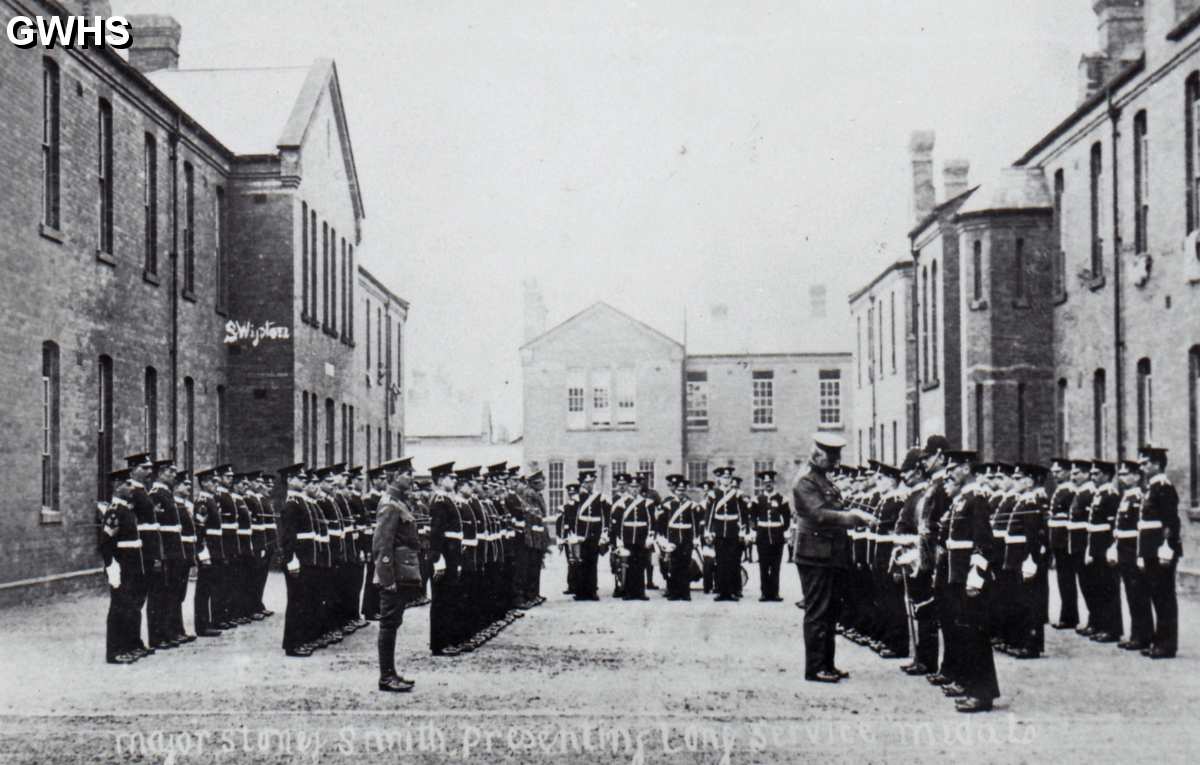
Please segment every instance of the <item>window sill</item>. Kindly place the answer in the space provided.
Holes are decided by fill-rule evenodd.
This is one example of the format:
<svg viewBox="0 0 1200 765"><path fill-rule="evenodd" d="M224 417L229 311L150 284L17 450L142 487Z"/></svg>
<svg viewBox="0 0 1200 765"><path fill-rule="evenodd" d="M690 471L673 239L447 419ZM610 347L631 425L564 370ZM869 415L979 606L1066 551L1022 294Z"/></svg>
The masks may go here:
<svg viewBox="0 0 1200 765"><path fill-rule="evenodd" d="M63 525L63 516L62 512L43 507L40 510L39 525Z"/></svg>
<svg viewBox="0 0 1200 765"><path fill-rule="evenodd" d="M1030 308L1030 301L1026 298L1019 298L1012 301L1012 307L1015 309L1026 309Z"/></svg>
<svg viewBox="0 0 1200 765"><path fill-rule="evenodd" d="M827 424L819 425L818 428L819 431L842 431L845 429L843 423L839 423L835 424Z"/></svg>
<svg viewBox="0 0 1200 765"><path fill-rule="evenodd" d="M940 386L940 380L934 380L923 383L921 387L922 392L930 391L936 389Z"/></svg>
<svg viewBox="0 0 1200 765"><path fill-rule="evenodd" d="M197 300L195 293L191 290L187 289L183 289L181 293L182 298L190 302L195 303Z"/></svg>
<svg viewBox="0 0 1200 765"><path fill-rule="evenodd" d="M989 305L988 301L985 299L972 299L969 304L969 309L973 311L982 311L987 309Z"/></svg>
<svg viewBox="0 0 1200 765"><path fill-rule="evenodd" d="M60 244L62 244L64 240L64 236L61 230L44 223L39 223L39 233L42 237Z"/></svg>
<svg viewBox="0 0 1200 765"><path fill-rule="evenodd" d="M113 254L97 249L96 252L96 260L107 265L115 267L117 263Z"/></svg>
<svg viewBox="0 0 1200 765"><path fill-rule="evenodd" d="M143 270L143 280L147 283L156 286L160 286L160 280L157 274L147 270Z"/></svg>
<svg viewBox="0 0 1200 765"><path fill-rule="evenodd" d="M217 307L214 309L216 314L227 319L228 315L228 311L226 307Z"/></svg>
<svg viewBox="0 0 1200 765"><path fill-rule="evenodd" d="M768 432L777 431L778 427L774 425L751 425L750 428L751 432Z"/></svg>
<svg viewBox="0 0 1200 765"><path fill-rule="evenodd" d="M706 425L688 425L687 428L688 432L707 432L710 428Z"/></svg>

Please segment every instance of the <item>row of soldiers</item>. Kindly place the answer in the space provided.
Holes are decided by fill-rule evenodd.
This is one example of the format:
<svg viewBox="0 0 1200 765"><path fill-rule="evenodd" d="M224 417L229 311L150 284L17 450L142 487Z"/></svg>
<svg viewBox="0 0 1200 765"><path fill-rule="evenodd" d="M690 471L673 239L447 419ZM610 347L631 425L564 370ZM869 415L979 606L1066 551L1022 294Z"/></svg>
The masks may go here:
<svg viewBox="0 0 1200 765"><path fill-rule="evenodd" d="M656 551L667 582L665 595L668 600L691 600L691 581L703 577L705 593L716 590L716 601L732 602L742 597L741 563L744 551L754 546L758 552L762 602L779 602L780 566L792 512L786 499L774 489L775 471L758 472L760 490L753 499L743 493L732 466L715 469L716 479L694 488L685 476L676 473L666 477L669 494L664 498L653 489L651 472L614 474L612 501L597 492L595 469L580 470L576 483L567 486L567 497L558 520L558 537L568 560L568 591L577 601L598 600L597 570L599 557L608 553L615 581L614 596L629 600L647 600L646 589L653 586L653 556Z"/></svg>
<svg viewBox="0 0 1200 765"><path fill-rule="evenodd" d="M974 452L950 449L944 437L932 436L923 450L912 450L899 468L872 461L870 469L846 468L830 471L846 507L859 511L863 521L847 531L850 563L839 629L849 638L870 646L886 658L906 657L911 640L916 658L902 668L907 674L926 676L965 712L986 711L999 695L992 648L1024 660L1042 656L1049 601L1048 569L1054 566L1063 609L1055 628L1077 628L1079 616L1075 593L1076 582L1087 606L1088 624L1075 630L1099 643L1112 643L1153 658L1172 658L1178 649L1175 568L1181 553L1177 495L1166 476L1167 450L1143 446L1136 461L1052 459L1049 468L1034 464L981 463ZM1131 624L1125 640L1120 596L1123 583Z"/></svg>
<svg viewBox="0 0 1200 765"><path fill-rule="evenodd" d="M194 641L197 637L214 638L226 631L267 618L273 613L264 606L263 598L270 562L277 546L277 526L271 496L272 478L256 473L236 474L228 464L195 474L201 491L192 497L192 477L168 459L156 461L147 453L128 456L127 467L111 472L112 500L98 504L99 546L111 595L106 634L106 661L115 664L129 664L141 658ZM197 568L194 608L195 635L186 632L182 615L191 567ZM145 641L142 637L143 609L147 627Z"/></svg>

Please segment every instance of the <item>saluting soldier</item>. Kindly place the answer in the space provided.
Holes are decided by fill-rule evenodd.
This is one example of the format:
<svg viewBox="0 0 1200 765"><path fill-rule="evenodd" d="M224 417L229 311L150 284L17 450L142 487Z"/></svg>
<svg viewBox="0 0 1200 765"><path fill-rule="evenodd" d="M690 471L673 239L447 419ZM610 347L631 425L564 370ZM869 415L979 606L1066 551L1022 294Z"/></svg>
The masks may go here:
<svg viewBox="0 0 1200 765"><path fill-rule="evenodd" d="M1074 561L1070 554L1070 533L1071 511L1077 490L1071 461L1065 458L1054 458L1050 464L1052 490L1050 502L1050 517L1048 521L1049 543L1053 561L1060 604L1059 619L1050 626L1056 629L1074 629L1078 624L1078 602L1077 573Z"/></svg>
<svg viewBox="0 0 1200 765"><path fill-rule="evenodd" d="M106 662L113 664L131 664L146 655L140 642L141 624L141 610L146 598L145 569L143 562L143 543L138 527L138 517L128 500L131 492L130 470L126 468L112 472L109 477L113 485L113 499L107 503L99 503L100 521L99 546L109 587L110 601L106 626Z"/></svg>
<svg viewBox="0 0 1200 765"><path fill-rule="evenodd" d="M282 646L288 657L309 657L315 648L311 641L311 622L315 617L313 600L317 587L318 568L317 533L312 514L303 494L306 478L303 462L280 469L279 473L287 488L286 499L278 521L278 539L287 595Z"/></svg>
<svg viewBox="0 0 1200 765"><path fill-rule="evenodd" d="M210 469L196 472L194 476L200 487L193 502L197 541L197 573L193 604L194 627L198 637L218 637L222 633L216 626L221 620L221 597L224 562L220 510L212 493L214 486L214 471Z"/></svg>
<svg viewBox="0 0 1200 765"><path fill-rule="evenodd" d="M733 485L733 467L723 466L713 470L718 479L718 488L711 494L706 512L705 540L714 546L715 556L714 587L717 593L716 601L736 601L740 585L740 550L742 535L749 526L747 509L740 494Z"/></svg>
<svg viewBox="0 0 1200 765"><path fill-rule="evenodd" d="M1167 462L1167 449L1144 445L1139 451L1139 461L1145 485L1138 526L1138 567L1142 570L1149 594L1155 622L1151 647L1143 650L1143 654L1155 659L1167 659L1176 657L1178 638L1178 616L1175 573L1182 550L1177 492L1165 473Z"/></svg>
<svg viewBox="0 0 1200 765"><path fill-rule="evenodd" d="M1111 462L1095 460L1092 465L1091 478L1097 489L1089 509L1084 567L1092 590L1092 601L1089 605L1089 624L1095 631L1089 636L1092 641L1102 643L1114 643L1119 641L1124 631L1120 600L1120 583L1118 571L1107 563L1108 548L1114 543L1112 529L1120 502L1121 492L1115 481L1116 465Z"/></svg>
<svg viewBox="0 0 1200 765"><path fill-rule="evenodd" d="M413 485L413 473L410 457L384 463L389 488L378 504L378 528L373 537L373 557L376 562L375 573L380 593L380 627L377 644L380 675L378 686L382 692L410 692L415 683L396 672L395 653L397 630L401 625L406 604L420 596L422 584L419 557L419 540L416 519L408 504L408 495Z"/></svg>
<svg viewBox="0 0 1200 765"><path fill-rule="evenodd" d="M779 595L780 571L783 548L791 522L791 505L775 488L776 470L766 470L755 474L761 482L761 492L755 500L752 521L758 556L760 579L760 602L782 602Z"/></svg>
<svg viewBox="0 0 1200 765"><path fill-rule="evenodd" d="M1114 546L1109 550L1108 561L1116 566L1124 586L1126 603L1130 618L1130 628L1128 638L1118 643L1118 647L1127 650L1144 650L1150 647L1153 634L1153 618L1148 589L1144 580L1144 574L1137 564L1138 525L1143 495L1139 462L1132 460L1124 460L1119 463L1118 477L1123 493L1114 524Z"/></svg>

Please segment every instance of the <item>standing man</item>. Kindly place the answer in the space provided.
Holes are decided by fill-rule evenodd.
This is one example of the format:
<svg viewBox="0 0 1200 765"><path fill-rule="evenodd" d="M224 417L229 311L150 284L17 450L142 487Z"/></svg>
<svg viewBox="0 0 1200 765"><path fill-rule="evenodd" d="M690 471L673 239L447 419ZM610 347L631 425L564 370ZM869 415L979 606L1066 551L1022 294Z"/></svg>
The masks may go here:
<svg viewBox="0 0 1200 765"><path fill-rule="evenodd" d="M683 475L675 474L666 477L669 485L676 495L666 502L659 520L659 536L664 541L663 549L668 558L667 599L690 601L691 562L695 543L701 534L701 508L692 501L687 493L689 483Z"/></svg>
<svg viewBox="0 0 1200 765"><path fill-rule="evenodd" d="M1092 589L1092 602L1088 607L1096 612L1089 616L1089 623L1096 631L1089 637L1093 642L1114 643L1119 641L1123 633L1123 619L1121 610L1119 572L1107 562L1108 549L1113 543L1113 527L1121 498L1121 491L1115 480L1116 466L1111 462L1096 460L1092 466L1091 478L1097 487L1089 512L1087 531L1087 544L1084 563Z"/></svg>
<svg viewBox="0 0 1200 765"><path fill-rule="evenodd" d="M182 605L186 592L190 562L186 561L182 534L183 530L179 508L176 503L173 488L177 471L171 459L165 459L154 462L155 478L150 488L149 494L155 506L163 552L163 589L161 595L159 618L150 637L151 648L174 648L186 642L182 633Z"/></svg>
<svg viewBox="0 0 1200 765"><path fill-rule="evenodd" d="M579 471L579 496L573 529L568 529L568 533L574 533L579 539L579 573L576 583L575 600L598 600L597 570L602 538L609 522L610 504L596 489L596 471L590 469Z"/></svg>
<svg viewBox="0 0 1200 765"><path fill-rule="evenodd" d="M280 553L285 575L287 602L284 619L283 649L288 657L309 657L315 648L310 641L308 632L311 622L316 616L314 601L319 584L317 580L318 553L316 537L317 533L311 512L303 494L306 479L303 462L283 468L279 472L287 487L286 501L278 522Z"/></svg>
<svg viewBox="0 0 1200 765"><path fill-rule="evenodd" d="M153 644L159 638L166 605L166 584L163 561L164 555L155 503L148 493L146 485L152 475L153 461L148 453L127 456L127 464L130 469L128 501L137 517L137 528L140 537L146 587L145 606L148 638L151 644L148 648L138 635L139 648L148 656L157 650Z"/></svg>
<svg viewBox="0 0 1200 765"><path fill-rule="evenodd" d="M545 483L544 474L540 469L526 478L525 507L527 524L528 568L526 577L527 591L526 599L533 607L542 604L545 600L540 591L544 556L552 546L551 536L546 527Z"/></svg>
<svg viewBox="0 0 1200 765"><path fill-rule="evenodd" d="M1124 650L1144 650L1150 648L1153 632L1153 619L1148 590L1144 578L1144 574L1137 564L1138 525L1143 495L1139 462L1124 459L1120 464L1118 471L1118 479L1123 491L1114 526L1115 547L1110 548L1108 560L1111 566L1115 563L1124 586L1126 602L1130 618L1130 628L1128 638L1119 642L1117 646Z"/></svg>
<svg viewBox="0 0 1200 765"><path fill-rule="evenodd" d="M1167 450L1146 445L1139 450L1139 461L1146 483L1138 526L1138 568L1143 571L1154 615L1155 623L1151 647L1141 653L1155 659L1168 659L1176 656L1178 637L1178 618L1175 573L1182 552L1177 492L1165 473L1167 462Z"/></svg>
<svg viewBox="0 0 1200 765"><path fill-rule="evenodd" d="M1063 458L1054 458L1050 464L1052 490L1050 502L1050 517L1048 521L1049 545L1053 561L1060 604L1060 618L1050 626L1056 629L1074 629L1078 623L1078 592L1076 584L1076 571L1069 550L1069 535L1070 513L1077 487L1073 479L1070 460Z"/></svg>
<svg viewBox="0 0 1200 765"><path fill-rule="evenodd" d="M845 510L840 493L829 479L828 472L838 466L845 439L821 432L814 437L815 445L805 469L801 470L791 486L796 514L796 540L793 558L799 570L806 605L804 624L805 654L805 680L834 683L849 675L838 670L835 664L835 628L842 589L842 578L849 565L847 529L859 524L871 523L874 519L869 514L857 509Z"/></svg>
<svg viewBox="0 0 1200 765"><path fill-rule="evenodd" d="M405 605L420 596L422 583L419 560L419 540L416 519L408 504L408 495L414 483L410 457L389 463L388 491L381 499L378 508L378 526L373 538L373 558L376 562L375 574L380 594L380 629L377 641L380 674L378 688L387 692L409 692L415 683L397 674L395 664L395 651L397 631L402 622Z"/></svg>
<svg viewBox="0 0 1200 765"><path fill-rule="evenodd" d="M1087 607L1089 624L1076 627L1076 633L1086 637L1096 631L1091 622L1095 615L1093 599L1094 595L1090 573L1084 566L1087 544L1087 521L1097 486L1090 479L1092 460L1074 460L1072 466L1072 478L1076 486L1076 491L1069 511L1068 532L1068 553L1078 584L1078 590Z"/></svg>
<svg viewBox="0 0 1200 765"><path fill-rule="evenodd" d="M113 500L108 503L100 503L101 523L99 546L110 591L110 600L106 628L106 662L113 664L131 664L143 656L140 644L141 609L146 596L143 563L143 543L138 530L138 519L132 507L127 501L130 495L130 472L128 468L110 473L110 479L113 484Z"/></svg>
<svg viewBox="0 0 1200 765"><path fill-rule="evenodd" d="M787 537L792 515L790 504L775 488L776 470L760 471L756 476L761 482L761 491L756 498L752 515L760 574L760 602L781 602L779 595L780 567L784 543Z"/></svg>
<svg viewBox="0 0 1200 765"><path fill-rule="evenodd" d="M740 577L741 539L744 529L748 528L747 511L742 498L733 483L733 467L725 466L713 470L718 478L718 488L710 494L705 530L706 541L713 545L715 552L714 584L717 594L716 601L721 602L735 601L740 587Z"/></svg>
<svg viewBox="0 0 1200 765"><path fill-rule="evenodd" d="M654 519L649 500L644 495L635 498L627 505L615 523L617 554L626 559L626 564L623 600L648 600L643 569L650 564L650 552L653 542L653 529ZM639 481L643 494L646 492L645 476L639 473Z"/></svg>
<svg viewBox="0 0 1200 765"><path fill-rule="evenodd" d="M430 550L433 564L432 597L430 611L430 646L433 656L457 656L459 651L456 645L461 636L459 628L460 610L460 572L463 555L463 520L458 503L453 499L456 480L453 461L429 468L434 485L434 491L430 506L431 525L430 536Z"/></svg>
<svg viewBox="0 0 1200 765"><path fill-rule="evenodd" d="M216 627L220 620L222 575L224 560L219 508L212 494L214 470L203 470L194 474L200 488L193 502L197 541L197 575L193 606L194 626L198 637L216 637L222 634Z"/></svg>

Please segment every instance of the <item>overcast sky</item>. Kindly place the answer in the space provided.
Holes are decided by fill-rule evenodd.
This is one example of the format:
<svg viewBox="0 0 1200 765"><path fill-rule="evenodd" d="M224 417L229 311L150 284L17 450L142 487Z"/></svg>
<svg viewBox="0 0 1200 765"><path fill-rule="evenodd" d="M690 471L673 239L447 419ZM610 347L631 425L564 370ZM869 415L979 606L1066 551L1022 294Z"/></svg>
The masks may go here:
<svg viewBox="0 0 1200 765"><path fill-rule="evenodd" d="M521 281L537 278L554 323L601 299L681 339L683 318L725 303L738 321L791 323L798 328L794 349L808 347L802 321L809 283L824 282L837 303L908 249L905 234L912 222L907 139L913 129L936 129L939 196L941 159L967 157L975 181L1011 162L1075 106L1077 59L1097 45L1092 0L879 0L583 2L344 0L112 0L115 13L168 12L182 23L181 68L304 64L325 56L337 62L366 208L363 249L367 267L412 303L407 369L439 372L469 398L488 399L512 432L520 432L518 348L522 341Z"/></svg>

